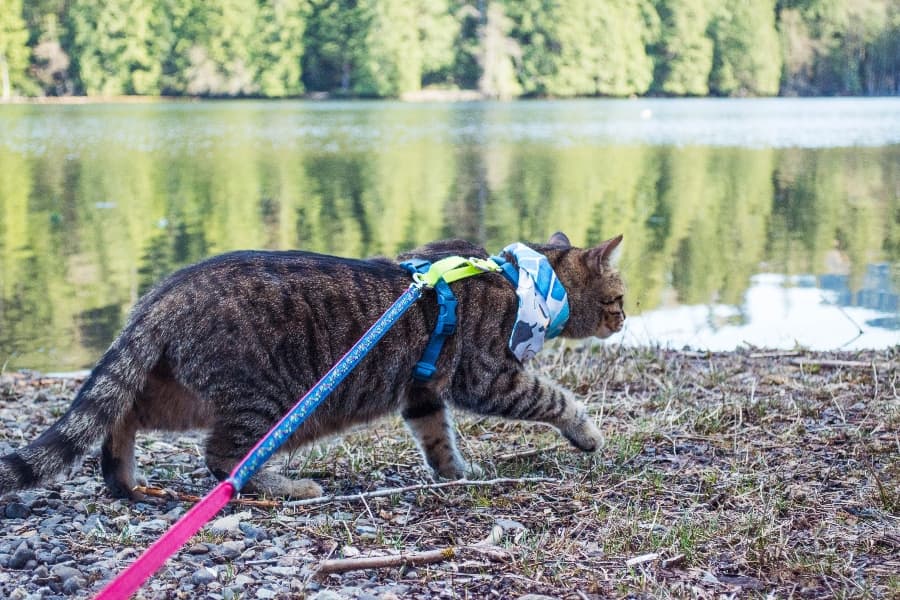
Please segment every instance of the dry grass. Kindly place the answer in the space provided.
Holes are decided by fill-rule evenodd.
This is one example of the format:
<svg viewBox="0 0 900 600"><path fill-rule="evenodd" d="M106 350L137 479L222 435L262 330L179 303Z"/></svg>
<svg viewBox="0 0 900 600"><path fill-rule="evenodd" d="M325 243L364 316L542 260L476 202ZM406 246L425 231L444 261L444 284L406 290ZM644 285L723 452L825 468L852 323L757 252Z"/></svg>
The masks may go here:
<svg viewBox="0 0 900 600"><path fill-rule="evenodd" d="M552 351L535 366L583 395L607 436L607 446L594 457L571 451L554 431L537 425L464 417L459 422L463 452L481 464L487 477L546 476L556 482L505 486L422 490L359 502L257 511L255 519L275 535L307 536L312 558L422 551L474 543L487 537L498 523L504 530L498 545L509 553L505 563L463 552L454 560L408 570L383 569L329 576L318 585L335 590L368 582L407 584L407 597L513 597L530 591L568 598L621 597L740 597L900 598L900 350L848 354L725 353L705 355L662 350L599 349ZM415 450L399 422L391 419L293 457L282 468L318 478L328 491L344 494L427 481ZM141 456L153 484L204 492L209 480L191 483L177 464L170 468L150 437ZM650 553L658 555L628 566L625 561ZM194 452L185 437L174 443ZM236 574L252 567L233 562Z"/></svg>

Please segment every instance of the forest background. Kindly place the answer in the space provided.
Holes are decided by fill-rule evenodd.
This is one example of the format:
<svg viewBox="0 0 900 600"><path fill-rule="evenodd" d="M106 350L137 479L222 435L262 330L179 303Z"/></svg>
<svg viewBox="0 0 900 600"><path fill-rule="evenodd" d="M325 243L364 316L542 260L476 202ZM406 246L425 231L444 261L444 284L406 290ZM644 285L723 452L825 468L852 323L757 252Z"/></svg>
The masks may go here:
<svg viewBox="0 0 900 600"><path fill-rule="evenodd" d="M896 95L900 92L900 3L893 0L223 0L0 0L0 96L7 99L18 96L114 96L291 97L309 95L356 97L410 97L470 90L470 96L490 98L657 95L661 96Z"/></svg>

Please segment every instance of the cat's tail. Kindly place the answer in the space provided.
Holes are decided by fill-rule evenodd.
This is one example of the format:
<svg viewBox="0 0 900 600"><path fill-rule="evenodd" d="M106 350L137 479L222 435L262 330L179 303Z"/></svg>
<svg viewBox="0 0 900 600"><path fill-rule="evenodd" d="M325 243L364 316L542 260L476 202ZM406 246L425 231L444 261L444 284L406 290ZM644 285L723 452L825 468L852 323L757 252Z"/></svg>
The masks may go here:
<svg viewBox="0 0 900 600"><path fill-rule="evenodd" d="M101 441L132 408L136 398L146 383L148 374L159 360L161 349L145 342L140 334L136 333L137 327L127 327L105 353L80 389L67 412L55 423L30 444L0 458L0 494L35 487L61 473L90 451L94 445Z"/></svg>

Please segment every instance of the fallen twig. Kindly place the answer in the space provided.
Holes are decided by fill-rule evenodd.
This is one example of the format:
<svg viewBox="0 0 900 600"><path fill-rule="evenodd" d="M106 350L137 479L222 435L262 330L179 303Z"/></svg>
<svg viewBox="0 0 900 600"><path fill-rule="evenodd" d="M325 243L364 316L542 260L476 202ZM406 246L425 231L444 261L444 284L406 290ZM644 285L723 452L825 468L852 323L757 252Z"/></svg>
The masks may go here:
<svg viewBox="0 0 900 600"><path fill-rule="evenodd" d="M560 443L541 448L534 448L522 451L503 454L493 458L493 462L501 462L534 456L541 454L552 452L564 446L566 444Z"/></svg>
<svg viewBox="0 0 900 600"><path fill-rule="evenodd" d="M456 554L456 550L453 546L443 549L395 555L326 560L321 562L316 572L319 577L331 574L360 570L432 564L452 559Z"/></svg>
<svg viewBox="0 0 900 600"><path fill-rule="evenodd" d="M803 359L794 359L790 363L802 367L838 368L863 368L868 369L874 366L879 369L887 369L891 366L887 363L877 363L862 361L827 359L819 359L815 360Z"/></svg>
<svg viewBox="0 0 900 600"><path fill-rule="evenodd" d="M456 547L449 547L441 549L382 556L358 557L342 559L322 560L315 572L315 577L368 569L390 568L433 564L453 559L465 551L473 551L486 556L490 560L497 562L509 559L509 554L499 549L482 547L475 545Z"/></svg>
<svg viewBox="0 0 900 600"><path fill-rule="evenodd" d="M445 482L426 484L419 484L394 488L389 488L356 494L344 495L330 495L301 500L282 502L282 506L291 508L337 502L355 502L370 498L390 496L411 491L441 489L451 487L474 486L491 486L530 483L556 483L556 479L541 477L526 477L522 478L498 478L487 480L473 480L463 479Z"/></svg>
<svg viewBox="0 0 900 600"><path fill-rule="evenodd" d="M172 490L142 486L136 486L133 491L146 496L161 498L172 499L185 502L198 502L203 499L197 495L183 493ZM272 500L265 500L236 497L231 500L230 503L240 505L250 506L260 508L276 508L280 505L278 501Z"/></svg>
<svg viewBox="0 0 900 600"><path fill-rule="evenodd" d="M750 354L749 357L753 359L772 358L778 358L795 357L800 355L801 353L797 351L768 351L766 352L755 352Z"/></svg>

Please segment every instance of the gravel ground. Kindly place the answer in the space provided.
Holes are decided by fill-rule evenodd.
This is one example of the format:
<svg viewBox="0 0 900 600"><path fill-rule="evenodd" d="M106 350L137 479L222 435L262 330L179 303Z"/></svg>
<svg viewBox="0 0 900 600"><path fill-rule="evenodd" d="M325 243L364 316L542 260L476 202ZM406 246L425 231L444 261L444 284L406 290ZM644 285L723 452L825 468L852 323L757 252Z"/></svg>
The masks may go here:
<svg viewBox="0 0 900 600"><path fill-rule="evenodd" d="M390 419L280 460L279 469L317 479L329 493L356 496L314 503L232 503L141 588L138 598L521 598L682 597L900 598L900 412L898 347L891 351L835 354L747 351L717 354L621 349L556 349L535 366L583 395L607 435L607 446L594 457L570 451L555 432L538 425L461 417L462 451L482 464L488 482L435 487L398 419ZM201 459L201 434L139 435L138 459L151 485L172 495L144 503L114 501L104 494L96 456L89 456L69 477L40 489L0 497L0 598L90 597L191 507L188 495L204 495L214 484ZM68 407L80 381L23 372L0 376L0 450L4 453L34 438ZM366 569L328 575L316 572L325 560L424 553L444 549L432 564ZM404 486L419 488L359 497Z"/></svg>

